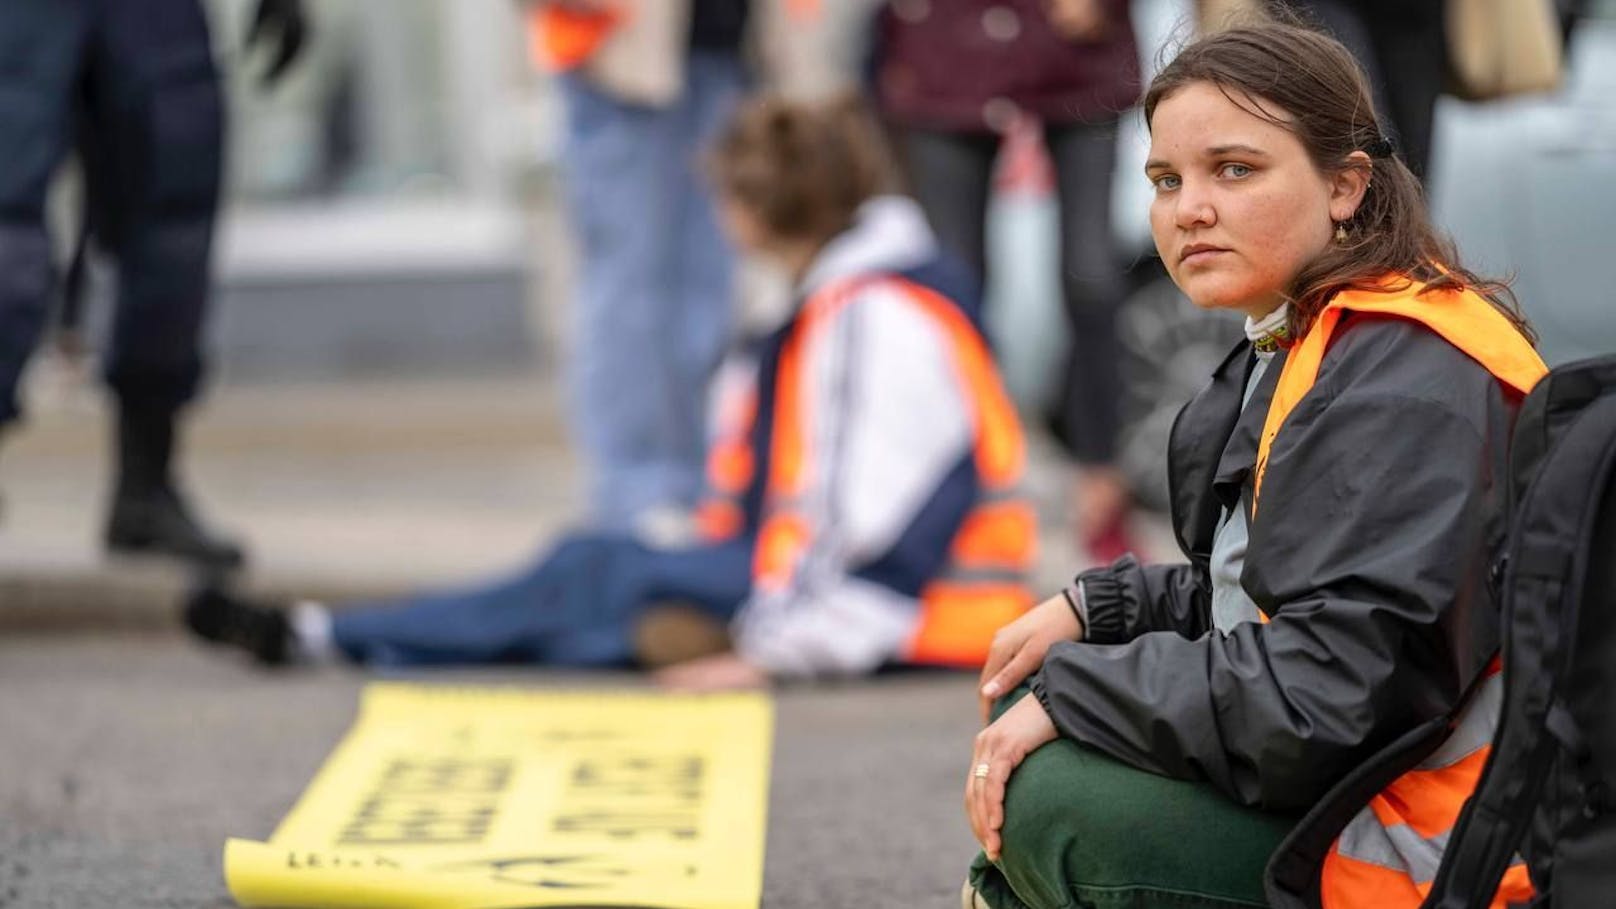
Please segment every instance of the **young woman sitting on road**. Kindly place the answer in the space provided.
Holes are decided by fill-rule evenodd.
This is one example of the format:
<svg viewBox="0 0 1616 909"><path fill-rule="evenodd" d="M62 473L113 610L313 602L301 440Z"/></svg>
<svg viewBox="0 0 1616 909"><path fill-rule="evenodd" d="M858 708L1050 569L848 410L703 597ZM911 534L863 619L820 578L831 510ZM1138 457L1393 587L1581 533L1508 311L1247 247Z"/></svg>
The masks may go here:
<svg viewBox="0 0 1616 909"><path fill-rule="evenodd" d="M1490 557L1505 527L1506 450L1518 402L1545 371L1507 289L1474 276L1430 223L1418 184L1380 127L1362 72L1332 38L1292 25L1264 24L1226 31L1188 46L1155 78L1146 95L1153 240L1173 279L1197 306L1243 312L1248 334L1179 417L1170 441L1172 519L1187 563L1142 566L1129 557L1093 572L998 632L980 690L995 719L977 737L966 781L966 812L984 851L970 870L966 906L1058 908L1081 906L1417 906L1437 867L1449 829L1478 777L1496 719L1498 614L1489 582ZM1531 888L1519 864L1506 877L1500 897L1520 900Z"/></svg>

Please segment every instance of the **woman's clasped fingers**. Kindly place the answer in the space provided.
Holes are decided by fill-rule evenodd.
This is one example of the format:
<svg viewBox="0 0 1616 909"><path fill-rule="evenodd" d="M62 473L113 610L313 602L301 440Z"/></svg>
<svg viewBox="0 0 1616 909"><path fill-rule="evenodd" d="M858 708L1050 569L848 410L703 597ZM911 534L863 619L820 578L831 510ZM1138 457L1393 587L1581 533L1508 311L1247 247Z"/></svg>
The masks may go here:
<svg viewBox="0 0 1616 909"><path fill-rule="evenodd" d="M1001 830L1004 824L1004 801L1010 775L1026 756L1058 735L1038 699L1029 696L1023 698L997 720L977 735L967 784L966 807L974 835L990 860L998 860L1002 846Z"/></svg>
<svg viewBox="0 0 1616 909"><path fill-rule="evenodd" d="M1083 629L1064 593L1047 599L1002 628L995 635L979 680L979 695L984 723L988 720L993 701L1010 693L1040 668L1050 647L1058 641L1079 639Z"/></svg>
<svg viewBox="0 0 1616 909"><path fill-rule="evenodd" d="M966 804L974 836L990 859L997 860L1000 850L1000 833L1003 823L1003 801L1008 779L1016 763L1004 757L976 759L972 765L967 785Z"/></svg>
<svg viewBox="0 0 1616 909"><path fill-rule="evenodd" d="M964 806L974 839L979 843L984 843L987 835L985 824L985 817L980 800L988 776L991 772L991 762L983 759L981 755L974 755L966 778L964 797Z"/></svg>
<svg viewBox="0 0 1616 909"><path fill-rule="evenodd" d="M999 850L999 833L1003 817L1002 805L1006 785L1011 772L1017 762L997 747L998 743L985 730L978 738L978 746L973 757L967 780L965 799L967 813L975 839L980 843L990 859L997 859Z"/></svg>
<svg viewBox="0 0 1616 909"><path fill-rule="evenodd" d="M1005 792L1013 764L1005 759L988 763L988 773L981 779L978 789L979 814L982 819L983 834L981 841L984 852L990 860L997 861L1001 851L1001 831L1003 824L1003 805Z"/></svg>
<svg viewBox="0 0 1616 909"><path fill-rule="evenodd" d="M984 723L990 715L993 702L1014 689L1041 667L1043 655L1031 642L1023 641L1009 657L996 670L990 677L984 674L985 679L979 691Z"/></svg>
<svg viewBox="0 0 1616 909"><path fill-rule="evenodd" d="M978 682L978 694L983 726L989 723L993 701L1003 693L997 681L1022 649L1022 641L1009 639L1002 629L994 641Z"/></svg>

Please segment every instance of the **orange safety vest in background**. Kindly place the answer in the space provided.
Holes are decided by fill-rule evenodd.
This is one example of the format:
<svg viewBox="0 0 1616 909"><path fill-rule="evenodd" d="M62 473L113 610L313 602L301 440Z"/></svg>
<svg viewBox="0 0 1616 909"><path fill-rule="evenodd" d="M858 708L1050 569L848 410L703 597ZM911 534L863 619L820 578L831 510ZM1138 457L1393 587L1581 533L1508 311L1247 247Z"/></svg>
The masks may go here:
<svg viewBox="0 0 1616 909"><path fill-rule="evenodd" d="M535 64L557 72L571 70L583 64L621 22L624 12L614 4L599 10L574 9L551 3L539 2L528 12L527 31L531 59Z"/></svg>
<svg viewBox="0 0 1616 909"><path fill-rule="evenodd" d="M1393 781L1352 818L1333 844L1321 870L1320 895L1324 909L1396 909L1419 906L1429 891L1453 826L1481 776L1498 720L1503 694L1500 662L1495 659L1457 718L1442 745L1419 765ZM1548 370L1538 354L1503 314L1474 292L1440 289L1421 294L1423 283L1388 282L1386 292L1352 290L1339 293L1322 311L1304 338L1288 352L1262 431L1254 476L1252 519L1272 445L1289 414L1313 386L1335 330L1347 312L1395 316L1422 324L1462 351L1523 397ZM1527 899L1533 892L1526 868L1518 856L1505 875L1492 903L1496 908Z"/></svg>
<svg viewBox="0 0 1616 909"><path fill-rule="evenodd" d="M602 10L574 9L541 0L532 5L527 17L527 34L530 57L534 64L556 72L571 70L583 64L610 35L629 13L618 4L605 4ZM786 11L797 22L806 21L818 15L821 0L786 0Z"/></svg>
<svg viewBox="0 0 1616 909"><path fill-rule="evenodd" d="M974 456L979 488L979 498L954 535L943 570L922 590L920 616L900 659L911 664L980 666L996 631L1022 614L1033 602L1024 581L1035 556L1036 524L1032 507L1018 495L1025 465L1025 447L1019 421L980 333L950 300L912 281L888 277L880 283L903 294L940 327L952 347L955 370L974 419ZM816 465L809 462L806 440L812 415L805 413L804 347L819 327L872 283L852 280L828 287L808 299L780 349L762 509L753 566L753 587L766 592L788 586L816 533L800 506ZM739 501L757 476L751 438L758 411L756 397L718 401L718 433L708 457L709 498L698 511L698 524L709 539L726 539L741 531L744 519Z"/></svg>

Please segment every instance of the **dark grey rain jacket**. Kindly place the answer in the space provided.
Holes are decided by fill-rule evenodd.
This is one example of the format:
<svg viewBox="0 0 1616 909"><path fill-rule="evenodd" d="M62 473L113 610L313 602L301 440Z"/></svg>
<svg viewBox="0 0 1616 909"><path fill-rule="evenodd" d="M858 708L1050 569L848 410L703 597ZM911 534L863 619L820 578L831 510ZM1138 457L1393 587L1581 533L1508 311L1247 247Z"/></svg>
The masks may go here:
<svg viewBox="0 0 1616 909"><path fill-rule="evenodd" d="M1421 325L1387 316L1349 315L1323 361L1316 383L1288 418L1274 442L1240 584L1271 622L1240 624L1225 635L1211 626L1209 556L1221 508L1239 506L1251 516L1251 476L1260 432L1283 362L1276 357L1243 413L1239 404L1252 359L1248 343L1236 348L1214 374L1211 385L1182 410L1170 437L1171 515L1187 564L1141 566L1130 558L1080 576L1089 621L1085 641L1054 645L1031 687L1062 734L1139 768L1172 777L1206 781L1239 803L1297 814L1321 801L1352 770L1383 763L1387 781L1420 758L1387 746L1417 728L1439 725L1498 646L1498 615L1489 582L1490 561L1504 534L1507 445L1519 398L1477 363ZM1339 812L1342 822L1364 804L1367 794Z"/></svg>

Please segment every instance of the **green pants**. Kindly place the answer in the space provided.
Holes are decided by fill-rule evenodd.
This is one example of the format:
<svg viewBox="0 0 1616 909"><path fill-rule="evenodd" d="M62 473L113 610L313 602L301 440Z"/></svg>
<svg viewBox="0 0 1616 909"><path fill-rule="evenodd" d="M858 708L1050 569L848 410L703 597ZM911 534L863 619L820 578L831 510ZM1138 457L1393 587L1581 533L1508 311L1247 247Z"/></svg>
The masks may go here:
<svg viewBox="0 0 1616 909"><path fill-rule="evenodd" d="M970 871L970 880L992 909L1145 909L1150 906L1188 909L1266 906L1261 880L1267 859L1299 818L1272 814L1240 806L1206 784L1172 779L1141 771L1072 741L1059 739L1033 752L1013 773L1007 790L1001 856L996 864L979 854ZM995 715L1019 698L1025 689L1000 701Z"/></svg>

